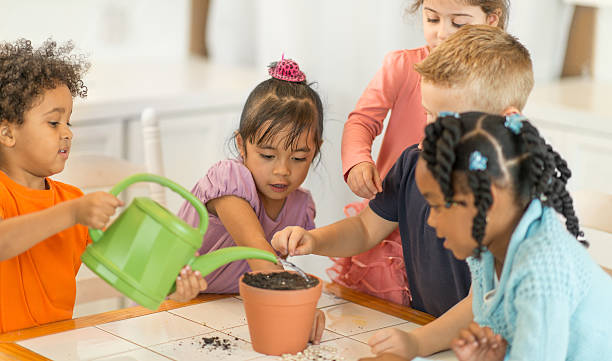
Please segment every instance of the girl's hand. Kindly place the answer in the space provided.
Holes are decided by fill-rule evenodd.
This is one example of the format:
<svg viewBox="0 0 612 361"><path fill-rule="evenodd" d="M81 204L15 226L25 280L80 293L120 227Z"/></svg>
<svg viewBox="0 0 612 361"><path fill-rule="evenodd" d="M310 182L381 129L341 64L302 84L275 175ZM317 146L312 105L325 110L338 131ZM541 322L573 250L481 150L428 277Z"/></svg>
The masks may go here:
<svg viewBox="0 0 612 361"><path fill-rule="evenodd" d="M349 171L347 178L347 183L353 193L362 198L372 199L378 192L382 192L382 182L379 174L374 164L370 162L362 162L352 167Z"/></svg>
<svg viewBox="0 0 612 361"><path fill-rule="evenodd" d="M394 354L389 353L385 353L374 357L362 358L358 360L361 361L405 361L410 360Z"/></svg>
<svg viewBox="0 0 612 361"><path fill-rule="evenodd" d="M325 315L321 310L317 309L315 315L313 325L309 339L312 343L316 345L320 343L325 326Z"/></svg>
<svg viewBox="0 0 612 361"><path fill-rule="evenodd" d="M312 253L314 244L314 238L303 228L296 226L290 226L276 233L275 233L271 241L272 247L280 253L282 257L300 255L304 255Z"/></svg>
<svg viewBox="0 0 612 361"><path fill-rule="evenodd" d="M455 353L459 361L492 361L503 360L506 352L507 342L499 335L495 335L489 327L482 328L477 323L472 322L469 327L461 331L458 337L451 342L451 348Z"/></svg>
<svg viewBox="0 0 612 361"><path fill-rule="evenodd" d="M180 302L186 302L196 297L201 292L207 289L207 284L205 280L202 276L199 271L194 271L188 266L183 267L176 280L176 291L167 297L169 299Z"/></svg>
<svg viewBox="0 0 612 361"><path fill-rule="evenodd" d="M372 353L378 355L385 353L391 353L407 359L412 359L418 355L418 339L411 333L402 331L398 329L385 329L376 333L368 340L368 344L370 345Z"/></svg>
<svg viewBox="0 0 612 361"><path fill-rule="evenodd" d="M74 209L73 207L75 223L81 224L88 227L96 229L100 229L104 228L114 213L117 207L123 206L123 202L108 192L98 192L90 193L74 200Z"/></svg>

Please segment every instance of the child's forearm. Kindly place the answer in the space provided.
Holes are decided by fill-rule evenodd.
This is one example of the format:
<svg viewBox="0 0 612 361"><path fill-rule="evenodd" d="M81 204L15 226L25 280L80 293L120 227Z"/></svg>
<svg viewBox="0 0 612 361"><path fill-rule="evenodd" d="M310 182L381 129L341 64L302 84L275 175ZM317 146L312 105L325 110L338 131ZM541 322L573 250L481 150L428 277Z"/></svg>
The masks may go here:
<svg viewBox="0 0 612 361"><path fill-rule="evenodd" d="M428 356L436 352L448 349L452 340L459 335L460 331L468 326L473 321L472 304L472 297L471 293L469 295L437 319L426 325L413 331L412 332L418 341L419 348L418 352L420 356Z"/></svg>
<svg viewBox="0 0 612 361"><path fill-rule="evenodd" d="M22 253L31 248L38 243L59 232L76 224L72 201L67 201L50 208L37 212L10 218L0 221L0 261L12 258Z"/></svg>
<svg viewBox="0 0 612 361"><path fill-rule="evenodd" d="M378 244L397 227L397 223L385 220L377 215L367 206L359 215L347 218L327 226L310 231L315 240L314 245L313 253L326 256L337 257L350 257L365 252Z"/></svg>

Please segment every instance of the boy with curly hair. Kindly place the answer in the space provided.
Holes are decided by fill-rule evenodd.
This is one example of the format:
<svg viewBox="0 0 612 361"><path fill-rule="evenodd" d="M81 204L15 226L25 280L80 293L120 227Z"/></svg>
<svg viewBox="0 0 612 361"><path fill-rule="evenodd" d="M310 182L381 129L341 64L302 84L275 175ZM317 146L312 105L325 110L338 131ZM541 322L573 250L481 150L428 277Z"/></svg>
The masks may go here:
<svg viewBox="0 0 612 361"><path fill-rule="evenodd" d="M0 332L30 327L49 322L71 318L76 294L75 276L80 266L80 256L89 241L87 227L103 228L122 201L108 193L100 192L84 195L78 188L47 178L62 171L69 154L73 135L70 129L73 96L86 97L87 89L80 78L90 65L81 57L70 57L73 46L70 42L61 47L49 39L38 49L34 49L29 41L21 39L16 42L0 44Z"/></svg>
<svg viewBox="0 0 612 361"><path fill-rule="evenodd" d="M81 264L80 257L90 240L87 227L102 229L122 202L108 192L96 192L85 195L76 187L47 178L62 171L68 158L73 137L70 121L75 96L85 97L88 92L81 78L90 65L83 57L70 54L75 46L70 42L60 46L48 39L39 49L34 49L30 41L21 39L13 43L0 43L0 333L71 318L75 301L76 285L75 277ZM190 291L191 280L205 288L192 271L180 278L181 289ZM171 298L182 300L177 291Z"/></svg>

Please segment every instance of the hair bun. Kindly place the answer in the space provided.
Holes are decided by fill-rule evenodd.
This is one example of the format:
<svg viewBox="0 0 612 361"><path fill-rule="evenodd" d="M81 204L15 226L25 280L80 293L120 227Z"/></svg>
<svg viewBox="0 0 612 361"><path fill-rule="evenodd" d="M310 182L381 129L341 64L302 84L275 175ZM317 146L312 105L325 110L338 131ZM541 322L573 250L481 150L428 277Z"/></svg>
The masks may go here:
<svg viewBox="0 0 612 361"><path fill-rule="evenodd" d="M294 82L303 82L306 78L304 73L300 70L299 66L296 62L291 59L284 59L284 54L281 61L270 64L268 71L270 75L274 78L287 81Z"/></svg>

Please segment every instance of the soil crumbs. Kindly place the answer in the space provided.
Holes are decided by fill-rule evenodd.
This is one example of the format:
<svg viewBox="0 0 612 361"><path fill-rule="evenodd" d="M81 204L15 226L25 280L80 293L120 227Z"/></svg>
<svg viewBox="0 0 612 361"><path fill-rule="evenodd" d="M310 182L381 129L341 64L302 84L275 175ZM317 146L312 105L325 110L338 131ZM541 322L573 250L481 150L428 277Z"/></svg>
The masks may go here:
<svg viewBox="0 0 612 361"><path fill-rule="evenodd" d="M240 340L234 336L232 340L225 338L221 338L217 336L213 337L196 337L191 340L191 345L195 345L199 346L198 348L209 353L214 352L227 352L228 355L231 355L231 352L237 348L236 341ZM183 342L181 342L177 345L182 346Z"/></svg>
<svg viewBox="0 0 612 361"><path fill-rule="evenodd" d="M307 281L297 273L292 273L285 271L284 272L264 273L245 273L243 280L244 283L251 286L259 288L275 290L297 290L310 288L316 286L320 281L316 278L308 275L308 281Z"/></svg>

